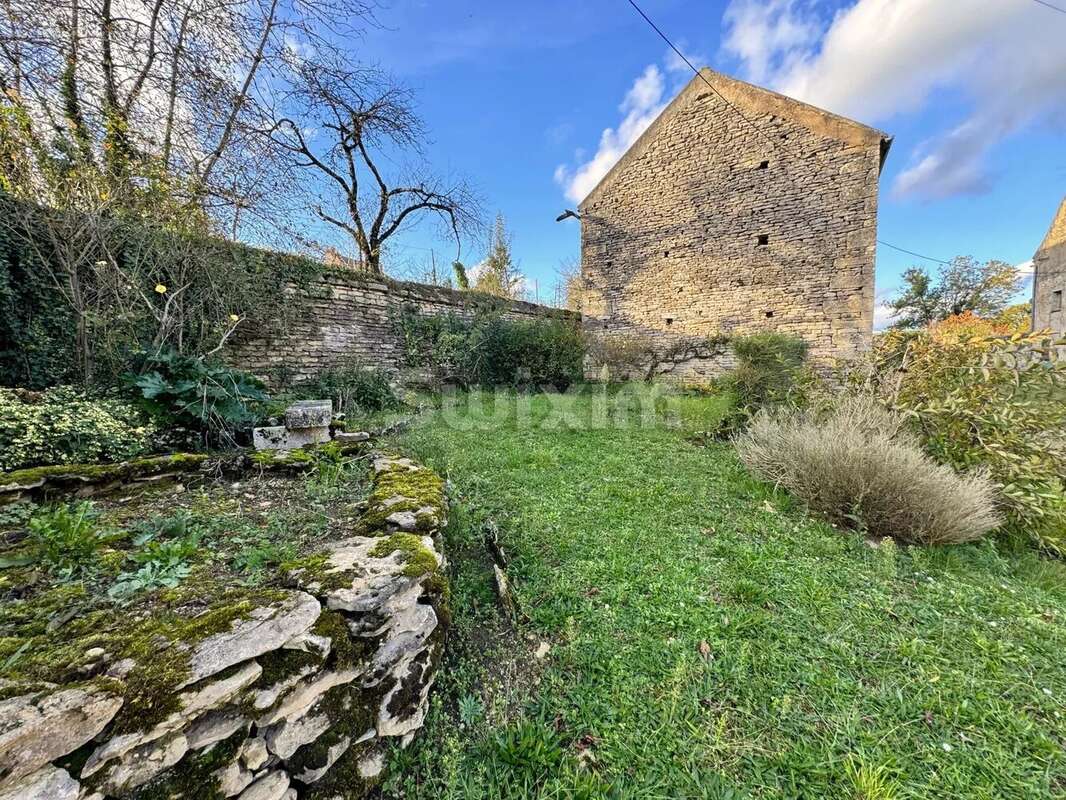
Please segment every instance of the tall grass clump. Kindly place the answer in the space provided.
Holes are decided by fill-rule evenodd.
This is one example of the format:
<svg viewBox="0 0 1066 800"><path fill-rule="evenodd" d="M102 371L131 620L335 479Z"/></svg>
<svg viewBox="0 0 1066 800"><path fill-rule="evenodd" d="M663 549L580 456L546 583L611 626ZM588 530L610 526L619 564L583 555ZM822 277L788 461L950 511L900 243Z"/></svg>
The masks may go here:
<svg viewBox="0 0 1066 800"><path fill-rule="evenodd" d="M1004 522L996 508L996 488L983 473L959 474L925 454L906 428L903 417L885 409L869 398L851 397L842 400L833 410L820 415L812 411L759 412L735 443L742 462L755 474L789 491L830 520L877 537L889 536L909 544L948 544L977 540Z"/></svg>

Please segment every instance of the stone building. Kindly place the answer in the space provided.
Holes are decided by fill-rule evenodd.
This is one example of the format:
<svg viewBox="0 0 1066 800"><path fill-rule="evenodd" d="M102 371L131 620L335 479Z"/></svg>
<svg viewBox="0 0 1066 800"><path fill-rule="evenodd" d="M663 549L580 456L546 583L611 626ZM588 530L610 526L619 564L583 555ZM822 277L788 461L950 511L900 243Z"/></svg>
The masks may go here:
<svg viewBox="0 0 1066 800"><path fill-rule="evenodd" d="M705 69L689 83L582 202L583 321L587 332L603 345L639 340L653 343L661 363L657 372L690 379L722 370L721 352L684 346L702 338L767 330L786 332L806 339L814 358L823 363L857 354L872 338L878 178L892 139L882 132L781 95Z"/></svg>
<svg viewBox="0 0 1066 800"><path fill-rule="evenodd" d="M1066 197L1060 205L1048 232L1034 258L1033 309L1033 330L1051 329L1058 332L1066 332L1066 311L1063 306L1066 289Z"/></svg>
<svg viewBox="0 0 1066 800"><path fill-rule="evenodd" d="M327 246L324 251L322 260L324 264L331 267L351 270L357 272L369 272L364 264L361 260L344 255L333 246Z"/></svg>

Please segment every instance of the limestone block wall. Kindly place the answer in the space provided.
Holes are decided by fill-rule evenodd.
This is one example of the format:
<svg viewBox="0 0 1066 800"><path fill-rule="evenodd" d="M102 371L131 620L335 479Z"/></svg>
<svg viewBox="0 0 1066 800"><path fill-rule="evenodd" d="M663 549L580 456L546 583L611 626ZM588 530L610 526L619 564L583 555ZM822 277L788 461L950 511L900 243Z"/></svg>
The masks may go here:
<svg viewBox="0 0 1066 800"><path fill-rule="evenodd" d="M282 337L237 339L228 349L228 360L272 382L283 369L288 379L297 381L313 377L323 369L353 357L367 365L395 372L404 367L403 343L394 323L396 315L406 306L426 315L453 313L466 317L485 307L502 307L505 317L514 319L553 318L578 321L581 317L574 312L521 301L509 301L487 295L416 283L374 278L345 271L329 271L311 286L308 298L300 300L307 308L300 320Z"/></svg>
<svg viewBox="0 0 1066 800"><path fill-rule="evenodd" d="M1033 321L1034 330L1050 329L1057 332L1066 332L1066 201L1064 199L1040 249L1034 256Z"/></svg>
<svg viewBox="0 0 1066 800"><path fill-rule="evenodd" d="M584 327L592 336L643 335L668 343L671 339L776 330L805 338L816 362L851 356L868 346L872 336L878 177L888 138L873 130L769 92L705 71L736 108L731 107L699 79L695 78L582 204L582 262Z"/></svg>
<svg viewBox="0 0 1066 800"><path fill-rule="evenodd" d="M132 656L118 649L126 644L106 641L72 655L82 666L62 683L4 681L0 704L0 800L164 800L207 797L243 800L327 800L363 797L382 779L388 741L406 745L423 724L447 628L446 585L439 533L448 513L441 480L433 472L407 459L379 455L374 461L374 480L362 534L337 540L286 567L286 589L233 589L200 610L184 628L192 637L173 640L129 609L130 628L156 631Z"/></svg>

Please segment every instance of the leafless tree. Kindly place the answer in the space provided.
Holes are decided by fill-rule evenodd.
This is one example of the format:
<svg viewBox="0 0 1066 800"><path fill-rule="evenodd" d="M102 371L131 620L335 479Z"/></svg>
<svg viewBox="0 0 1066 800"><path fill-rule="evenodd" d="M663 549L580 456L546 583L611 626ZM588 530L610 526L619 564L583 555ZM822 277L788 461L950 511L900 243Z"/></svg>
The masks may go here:
<svg viewBox="0 0 1066 800"><path fill-rule="evenodd" d="M556 280L554 290L554 305L563 308L578 312L582 310L582 300L584 285L581 270L580 258L571 257L562 261L556 271Z"/></svg>
<svg viewBox="0 0 1066 800"><path fill-rule="evenodd" d="M299 80L281 105L283 110L264 133L273 142L293 156L298 167L313 171L336 200L335 208L319 201L313 205L316 215L351 238L367 271L382 275L381 256L384 245L394 235L428 214L443 224L456 241L458 259L463 234L478 229L480 213L477 198L463 180L447 181L434 176L419 162L427 132L412 108L410 93L376 71L355 71L317 61L304 61L299 68ZM382 165L404 159L410 165L388 176Z"/></svg>
<svg viewBox="0 0 1066 800"><path fill-rule="evenodd" d="M342 59L338 42L349 41L366 24L373 24L373 0L58 0L4 0L0 13L0 104L21 111L29 127L25 159L44 156L60 166L76 161L93 166L102 175L135 186L164 177L211 215L218 233L231 232L291 195L276 190L288 183L287 161L256 134L271 118L276 95L292 83L295 54L305 51ZM121 174L129 165L151 161L154 173ZM45 176L24 176L38 191L48 186Z"/></svg>

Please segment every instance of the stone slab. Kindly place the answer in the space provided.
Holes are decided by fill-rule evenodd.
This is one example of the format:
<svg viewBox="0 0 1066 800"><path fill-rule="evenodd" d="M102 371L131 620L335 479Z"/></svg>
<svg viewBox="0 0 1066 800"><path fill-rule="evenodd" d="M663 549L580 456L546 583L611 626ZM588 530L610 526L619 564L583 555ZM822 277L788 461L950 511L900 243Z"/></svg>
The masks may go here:
<svg viewBox="0 0 1066 800"><path fill-rule="evenodd" d="M276 450L280 451L296 449L310 445L322 444L331 440L330 432L328 426L293 429L281 426L253 428L253 444L256 450Z"/></svg>
<svg viewBox="0 0 1066 800"><path fill-rule="evenodd" d="M332 400L311 400L299 401L289 406L285 412L285 425L289 430L310 428L327 427L332 423Z"/></svg>

